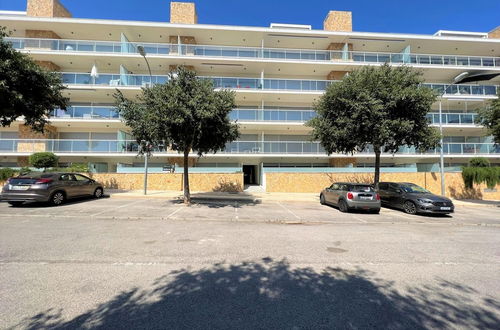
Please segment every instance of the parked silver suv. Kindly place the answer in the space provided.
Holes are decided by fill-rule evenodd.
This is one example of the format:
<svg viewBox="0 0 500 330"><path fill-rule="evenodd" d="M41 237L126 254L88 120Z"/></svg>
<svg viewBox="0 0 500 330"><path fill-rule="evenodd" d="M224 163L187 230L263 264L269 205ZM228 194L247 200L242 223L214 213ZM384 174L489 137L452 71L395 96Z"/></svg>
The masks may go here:
<svg viewBox="0 0 500 330"><path fill-rule="evenodd" d="M339 183L334 183L329 187L323 190L320 195L320 200L321 204L329 204L338 207L341 212L347 212L354 209L365 210L375 213L379 213L381 206L380 197L378 193L376 193L372 186L368 184L352 183L345 183L341 182Z"/></svg>
<svg viewBox="0 0 500 330"><path fill-rule="evenodd" d="M63 203L68 199L77 197L92 196L99 198L103 196L104 192L103 186L94 180L83 175L74 173L41 173L33 172L9 179L3 188L0 197L1 200L6 201L13 206L19 206L26 202L49 202L53 205L57 206Z"/></svg>

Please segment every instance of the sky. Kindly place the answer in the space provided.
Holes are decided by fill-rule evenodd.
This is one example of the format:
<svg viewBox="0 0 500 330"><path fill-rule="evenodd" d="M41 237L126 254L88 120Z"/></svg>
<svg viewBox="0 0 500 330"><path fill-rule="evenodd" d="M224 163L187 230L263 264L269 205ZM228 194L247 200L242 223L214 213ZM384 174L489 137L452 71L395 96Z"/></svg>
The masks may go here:
<svg viewBox="0 0 500 330"><path fill-rule="evenodd" d="M322 29L323 20L329 10L345 10L353 12L353 30L361 32L384 32L432 34L439 30L453 30L479 32L488 32L500 25L500 0L342 0L228 0L196 0L196 4L199 24L208 24L256 26L268 27L270 23L309 24L315 29ZM74 17L83 18L112 19L169 22L169 0L60 0L72 13ZM26 0L0 0L0 10L26 10Z"/></svg>

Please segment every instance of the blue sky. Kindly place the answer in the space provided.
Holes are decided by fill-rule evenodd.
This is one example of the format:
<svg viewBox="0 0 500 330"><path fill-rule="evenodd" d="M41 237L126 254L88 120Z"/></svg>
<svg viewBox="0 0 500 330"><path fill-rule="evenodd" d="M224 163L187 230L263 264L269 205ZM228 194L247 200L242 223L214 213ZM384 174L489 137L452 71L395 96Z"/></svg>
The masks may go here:
<svg viewBox="0 0 500 330"><path fill-rule="evenodd" d="M321 29L323 20L328 10L348 10L353 12L354 31L371 32L388 32L432 34L440 29L485 32L489 31L500 25L500 0L372 0L347 0L341 1L307 0L199 0L196 3L200 23L211 24L258 26L269 26L270 22L283 23L310 24L316 29ZM169 21L169 0L60 0L73 13L73 17L154 21ZM27 0L0 0L0 10L25 10Z"/></svg>

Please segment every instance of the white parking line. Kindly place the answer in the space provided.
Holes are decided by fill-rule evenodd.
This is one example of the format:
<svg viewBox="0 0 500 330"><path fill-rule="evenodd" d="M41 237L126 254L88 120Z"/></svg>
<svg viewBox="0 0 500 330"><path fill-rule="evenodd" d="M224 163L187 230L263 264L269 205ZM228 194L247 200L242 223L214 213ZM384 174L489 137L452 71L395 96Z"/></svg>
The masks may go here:
<svg viewBox="0 0 500 330"><path fill-rule="evenodd" d="M235 213L235 220L239 220L238 211L238 203L239 202L235 201L235 207L234 205Z"/></svg>
<svg viewBox="0 0 500 330"><path fill-rule="evenodd" d="M350 214L353 218L363 223L367 223L367 221L363 219L362 218L357 216L358 215Z"/></svg>
<svg viewBox="0 0 500 330"><path fill-rule="evenodd" d="M279 202L276 203L280 206L295 217L296 219L300 220L302 219L293 212L289 209L284 206Z"/></svg>
<svg viewBox="0 0 500 330"><path fill-rule="evenodd" d="M183 209L185 208L181 206L179 206L178 209L169 214L165 219L165 220L169 219L169 218L177 213Z"/></svg>
<svg viewBox="0 0 500 330"><path fill-rule="evenodd" d="M145 200L139 200L137 201L123 205L121 205L117 207L110 209L105 210L91 215L89 216L93 217L99 215L100 215L107 212L116 210L140 203L144 201Z"/></svg>

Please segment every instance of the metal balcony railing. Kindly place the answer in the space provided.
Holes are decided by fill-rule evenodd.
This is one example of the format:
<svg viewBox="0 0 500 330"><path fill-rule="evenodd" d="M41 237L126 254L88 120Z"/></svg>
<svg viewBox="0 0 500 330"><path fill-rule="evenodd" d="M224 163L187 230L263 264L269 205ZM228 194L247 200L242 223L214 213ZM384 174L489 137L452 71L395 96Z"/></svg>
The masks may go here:
<svg viewBox="0 0 500 330"><path fill-rule="evenodd" d="M133 140L82 140L48 139L0 139L0 152L7 153L30 153L44 151L48 151L56 153L77 153L130 154L134 155L139 151L139 146L137 142ZM235 141L226 145L226 149L220 152L226 154L314 154L325 154L325 151L319 142L295 141ZM445 154L456 155L461 155L468 154L472 155L481 154L500 154L500 146L490 143L444 143L444 150ZM420 153L411 147L401 147L398 154L439 154L439 148ZM153 151L157 153L176 153L170 150L165 146L159 146ZM369 147L361 153L373 153L373 149Z"/></svg>
<svg viewBox="0 0 500 330"><path fill-rule="evenodd" d="M160 43L115 42L111 41L75 40L55 39L18 38L5 38L11 42L14 48L19 49L67 52L71 53L80 52L138 54L137 47L142 45L149 56L189 56L212 57L274 59L297 61L297 60L318 61L342 61L360 63L376 63L409 64L435 66L455 66L495 68L500 67L500 57L488 56L476 56L429 54L403 53L373 52L330 50L296 49L257 47L218 46L210 45L195 45Z"/></svg>
<svg viewBox="0 0 500 330"><path fill-rule="evenodd" d="M215 88L240 89L257 90L284 90L308 92L323 92L329 84L337 82L333 80L312 80L292 79L256 78L234 77L213 77L201 76L198 78L210 80L213 82ZM128 86L145 87L152 84L165 83L168 79L168 75L154 75L151 77L148 75L124 74L100 74L99 77L93 77L88 73L67 73L61 73L63 83L70 85L78 85L109 86L113 87L122 86ZM459 96L496 96L499 87L495 85L454 85L435 83L425 83L424 86L434 89L439 94Z"/></svg>

